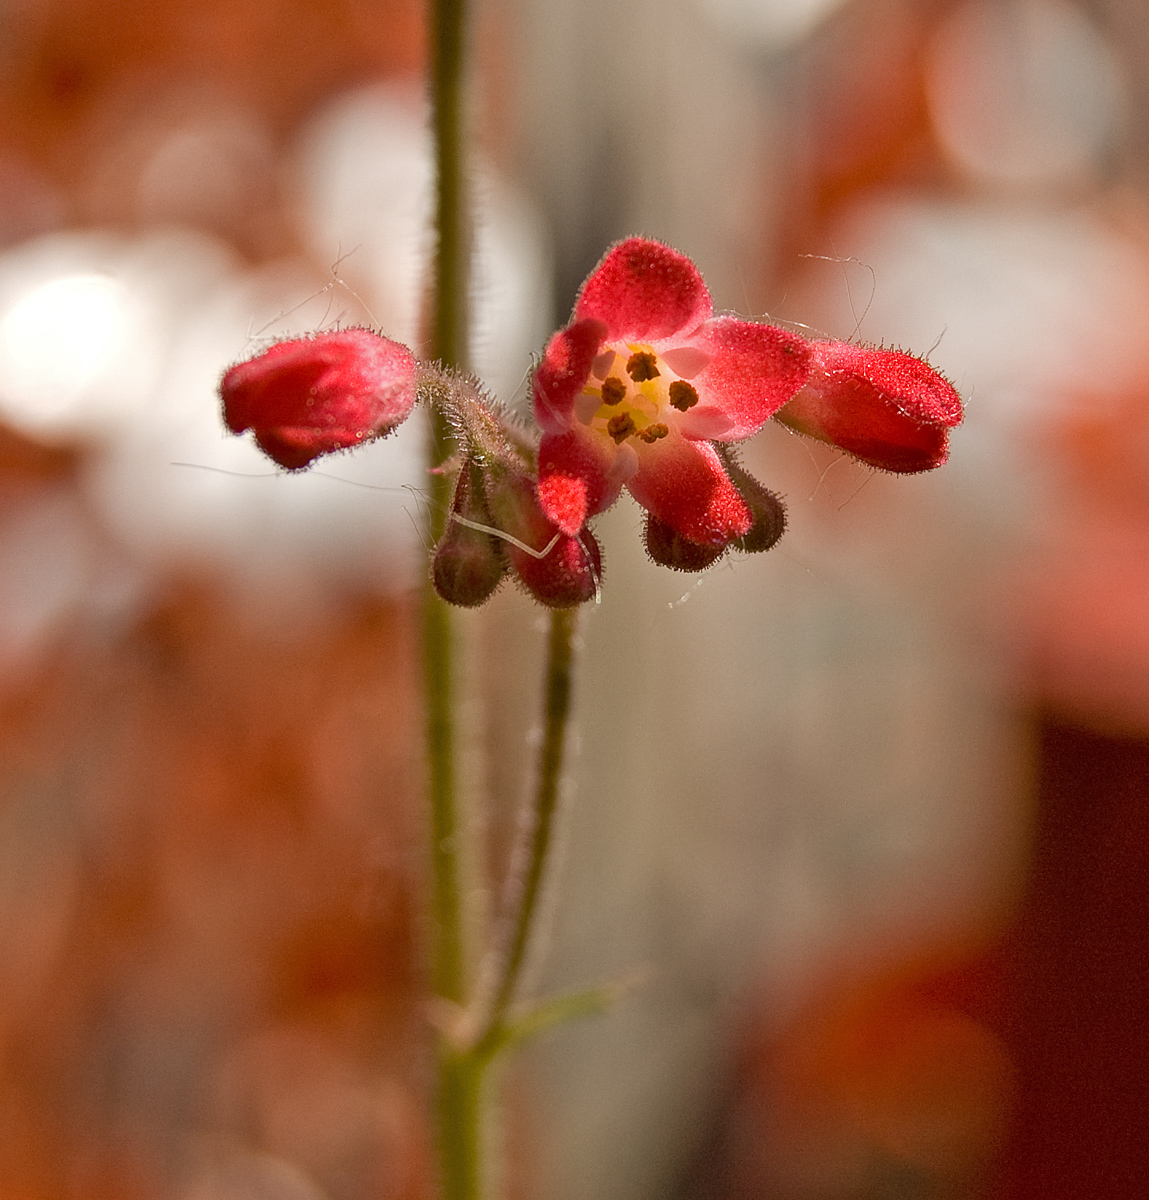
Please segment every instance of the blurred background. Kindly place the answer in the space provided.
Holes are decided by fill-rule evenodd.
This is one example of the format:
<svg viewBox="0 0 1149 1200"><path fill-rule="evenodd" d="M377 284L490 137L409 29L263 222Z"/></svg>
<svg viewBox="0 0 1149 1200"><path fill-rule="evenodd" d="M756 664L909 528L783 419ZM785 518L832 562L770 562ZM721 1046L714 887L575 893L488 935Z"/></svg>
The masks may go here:
<svg viewBox="0 0 1149 1200"><path fill-rule="evenodd" d="M531 362L610 240L636 232L666 240L699 262L720 308L930 356L969 404L944 471L893 479L771 427L745 447L747 465L789 501L790 531L774 553L681 577L647 563L629 499L599 521L606 585L588 620L568 829L540 988L638 980L615 1014L549 1035L508 1080L510 1187L525 1200L936 1200L1140 1196L1149 1167L1149 10L1133 0L475 0L476 368L507 405L523 409ZM0 1173L1 1200L415 1200L429 1196L427 1025L419 955L423 843L415 634L423 480L419 429L287 477L221 428L214 388L225 367L285 333L360 322L418 347L429 241L423 9L415 0L8 0L0 6ZM497 876L529 765L542 639L537 611L510 589L466 621L470 781Z"/></svg>

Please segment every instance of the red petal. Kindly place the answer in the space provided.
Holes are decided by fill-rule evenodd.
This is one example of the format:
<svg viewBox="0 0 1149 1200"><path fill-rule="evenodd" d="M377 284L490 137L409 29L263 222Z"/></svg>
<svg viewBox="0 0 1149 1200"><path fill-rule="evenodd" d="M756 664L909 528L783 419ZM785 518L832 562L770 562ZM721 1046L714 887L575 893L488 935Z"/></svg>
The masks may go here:
<svg viewBox="0 0 1149 1200"><path fill-rule="evenodd" d="M290 469L300 469L322 454L350 447L388 432L408 416L415 402L415 360L408 348L365 329L351 329L281 342L225 373L220 385L226 425L234 434L252 429L261 448L279 464Z"/></svg>
<svg viewBox="0 0 1149 1200"><path fill-rule="evenodd" d="M916 473L944 464L948 456L948 431L962 420L961 400L953 386L924 361L899 351L864 348L838 342L820 342L811 346L819 366L801 392L777 414L781 422L798 431L837 446L870 465L897 473Z"/></svg>
<svg viewBox="0 0 1149 1200"><path fill-rule="evenodd" d="M713 447L705 441L689 440L672 430L666 438L638 447L639 471L627 486L637 501L682 536L701 545L722 545L748 532L752 523L752 514L728 476Z"/></svg>
<svg viewBox="0 0 1149 1200"><path fill-rule="evenodd" d="M584 283L575 307L575 316L580 319L593 318L604 322L608 340L623 339L652 342L692 332L712 314L711 297L700 274L690 259L657 242L635 237L619 243L609 251Z"/></svg>
<svg viewBox="0 0 1149 1200"><path fill-rule="evenodd" d="M811 354L806 340L781 328L720 316L709 321L690 339L690 344L709 355L711 359L693 380L701 402L680 418L679 427L686 436L723 441L738 440L750 436L794 396L806 380L811 370Z"/></svg>
<svg viewBox="0 0 1149 1200"><path fill-rule="evenodd" d="M538 452L539 498L543 511L557 527L570 536L576 535L588 518L608 508L616 500L621 489L621 481L612 470L618 452L609 439L576 422L565 435L544 435Z"/></svg>
<svg viewBox="0 0 1149 1200"><path fill-rule="evenodd" d="M606 333L604 325L596 320L579 320L555 334L548 343L543 358L534 374L533 387L536 420L545 432L560 433L570 426L574 401L589 378L594 359L598 353Z"/></svg>

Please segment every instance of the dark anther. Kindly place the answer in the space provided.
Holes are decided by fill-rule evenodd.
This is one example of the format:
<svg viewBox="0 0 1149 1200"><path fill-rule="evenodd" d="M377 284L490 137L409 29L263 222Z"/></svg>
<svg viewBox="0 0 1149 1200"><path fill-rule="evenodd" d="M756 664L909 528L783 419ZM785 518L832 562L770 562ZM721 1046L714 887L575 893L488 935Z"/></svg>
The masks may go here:
<svg viewBox="0 0 1149 1200"><path fill-rule="evenodd" d="M607 426L607 431L618 445L636 431L636 426L632 416L628 411L611 417Z"/></svg>
<svg viewBox="0 0 1149 1200"><path fill-rule="evenodd" d="M601 390L602 402L607 405L612 406L621 402L627 394L627 386L618 377L610 376L603 382Z"/></svg>
<svg viewBox="0 0 1149 1200"><path fill-rule="evenodd" d="M659 377L660 372L657 366L657 358L653 353L645 351L639 351L632 354L628 360L626 369L631 379L638 383Z"/></svg>
<svg viewBox="0 0 1149 1200"><path fill-rule="evenodd" d="M669 432L668 426L662 423L654 423L647 426L639 432L639 436L645 443L652 444L658 440L667 436Z"/></svg>
<svg viewBox="0 0 1149 1200"><path fill-rule="evenodd" d="M668 391L671 405L680 412L685 412L698 403L699 399L697 391L690 383L680 380L676 380L670 384Z"/></svg>

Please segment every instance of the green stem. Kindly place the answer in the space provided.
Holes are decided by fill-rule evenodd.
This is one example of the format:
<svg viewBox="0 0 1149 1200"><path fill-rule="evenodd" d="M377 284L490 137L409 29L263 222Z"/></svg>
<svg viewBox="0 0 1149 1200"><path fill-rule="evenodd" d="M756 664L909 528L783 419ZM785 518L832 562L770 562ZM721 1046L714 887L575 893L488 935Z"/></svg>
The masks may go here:
<svg viewBox="0 0 1149 1200"><path fill-rule="evenodd" d="M540 749L536 793L524 876L516 883L520 890L485 1025L476 1047L480 1054L486 1054L502 1035L502 1030L519 981L529 948L553 835L571 705L574 658L574 642L578 624L578 611L574 609L552 610L545 679L543 740Z"/></svg>
<svg viewBox="0 0 1149 1200"><path fill-rule="evenodd" d="M435 994L460 1011L470 1002L472 956L469 945L466 824L461 815L456 783L454 632L450 611L427 583L423 603L423 651L431 825L432 982ZM436 229L431 355L448 367L466 368L469 255L465 186L463 94L466 0L433 0L431 7L431 92L437 180ZM481 1071L471 1055L461 1054L446 1035L439 1037L436 1104L441 1196L446 1200L479 1200L483 1189ZM429 533L432 544L441 536L450 503L450 479L445 474L431 474ZM443 413L436 409L431 412L429 467L439 467L452 453L452 439Z"/></svg>
<svg viewBox="0 0 1149 1200"><path fill-rule="evenodd" d="M455 772L454 696L454 637L449 610L427 585L423 609L423 643L432 836L432 977L436 995L448 1003L447 1027L439 1038L436 1106L439 1177L442 1200L481 1200L488 1177L484 1168L485 1073L500 1045L516 1040L503 1028L528 948L550 844L569 716L576 613L562 610L552 614L545 696L545 723L533 828L526 874L488 1021L478 1040L465 1041L448 1030L454 1014L464 1017L472 1001L472 964L467 906L468 832L460 811ZM432 356L448 367L466 368L470 233L465 193L464 118L466 0L431 0L431 84L437 177L435 289L433 301ZM451 499L449 476L432 473L429 531L433 543L441 536ZM431 415L430 467L438 467L454 449L446 417L436 406Z"/></svg>
<svg viewBox="0 0 1149 1200"><path fill-rule="evenodd" d="M479 1200L485 1193L486 1176L483 1165L484 1085L483 1072L484 1064L470 1051L454 1052L444 1040L440 1047L437 1103L439 1127L438 1149L440 1194L444 1200Z"/></svg>
<svg viewBox="0 0 1149 1200"><path fill-rule="evenodd" d="M560 996L541 1003L494 1028L476 1045L475 1053L484 1063L558 1025L579 1019L604 1013L616 1004L626 989L619 985L610 985Z"/></svg>
<svg viewBox="0 0 1149 1200"><path fill-rule="evenodd" d="M466 29L466 0L433 0L431 17L432 97L437 182L435 290L433 312L432 355L446 366L466 367L470 253L469 238L470 224L466 203L464 137L464 56Z"/></svg>
<svg viewBox="0 0 1149 1200"><path fill-rule="evenodd" d="M453 668L454 633L448 609L427 587L424 598L422 631L431 825L432 888L431 911L433 926L432 983L436 995L462 1007L468 999L469 958L463 912L464 885L463 874L464 857L459 853L460 817L456 785L455 761L454 698L455 684Z"/></svg>

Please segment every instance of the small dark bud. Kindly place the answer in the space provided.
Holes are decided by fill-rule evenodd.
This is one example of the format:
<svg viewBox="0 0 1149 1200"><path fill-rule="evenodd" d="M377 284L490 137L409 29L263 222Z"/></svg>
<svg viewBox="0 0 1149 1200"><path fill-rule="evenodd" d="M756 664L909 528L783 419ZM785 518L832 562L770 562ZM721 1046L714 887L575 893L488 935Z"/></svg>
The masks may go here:
<svg viewBox="0 0 1149 1200"><path fill-rule="evenodd" d="M650 558L657 564L684 572L700 572L716 562L727 550L728 545L703 545L687 540L669 525L648 512L644 532L644 543Z"/></svg>

